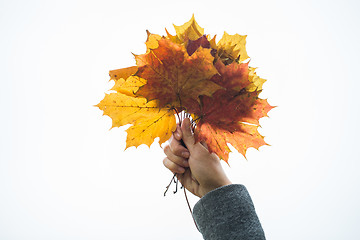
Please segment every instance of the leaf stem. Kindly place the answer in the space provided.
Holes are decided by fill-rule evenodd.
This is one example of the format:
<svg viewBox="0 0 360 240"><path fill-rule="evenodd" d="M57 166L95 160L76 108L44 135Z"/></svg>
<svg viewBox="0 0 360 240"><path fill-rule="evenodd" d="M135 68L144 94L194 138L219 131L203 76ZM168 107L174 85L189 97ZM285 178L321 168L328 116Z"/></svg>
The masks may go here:
<svg viewBox="0 0 360 240"><path fill-rule="evenodd" d="M176 178L175 177L174 182L176 184L175 187L176 185L175 191L173 191L174 194L177 193L178 189L178 184L179 180Z"/></svg>
<svg viewBox="0 0 360 240"><path fill-rule="evenodd" d="M170 182L166 187L166 189L164 193L164 197L165 197L167 192L168 192L169 188L176 176L176 173L175 173L172 178Z"/></svg>
<svg viewBox="0 0 360 240"><path fill-rule="evenodd" d="M166 189L164 193L164 198L174 180L175 186L175 191L173 191L174 194L177 193L178 189L178 183L179 181L176 176L178 175L175 172L170 182L166 187ZM177 116L179 123L180 128L181 126L182 120L186 118L190 118L191 116L192 115L184 111L181 111L180 114L176 108L173 108ZM182 183L181 185L181 189L183 188L186 201L190 212L193 219L195 225L198 230L199 230L199 228L197 224L193 215L191 207L186 193L186 189ZM191 123L192 131L194 131L196 126L196 124L195 120L191 119ZM185 148L186 146L181 138L181 143Z"/></svg>
<svg viewBox="0 0 360 240"><path fill-rule="evenodd" d="M192 217L195 225L198 231L200 232L199 228L197 224L193 215L193 214L188 198L186 193L186 189L184 186L183 190L184 188L184 193L186 201L190 211Z"/></svg>

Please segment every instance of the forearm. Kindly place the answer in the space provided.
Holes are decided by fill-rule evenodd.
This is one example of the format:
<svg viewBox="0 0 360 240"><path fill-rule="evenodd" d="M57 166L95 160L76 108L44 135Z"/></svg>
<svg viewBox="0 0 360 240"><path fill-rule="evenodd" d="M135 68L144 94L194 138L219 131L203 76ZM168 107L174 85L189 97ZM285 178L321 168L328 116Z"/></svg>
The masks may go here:
<svg viewBox="0 0 360 240"><path fill-rule="evenodd" d="M234 240L238 239L245 240L255 240L265 239L265 236L251 199L250 195L243 185L235 184L222 187L210 192L200 199L198 203L194 207L194 217L201 233L202 233L205 240Z"/></svg>

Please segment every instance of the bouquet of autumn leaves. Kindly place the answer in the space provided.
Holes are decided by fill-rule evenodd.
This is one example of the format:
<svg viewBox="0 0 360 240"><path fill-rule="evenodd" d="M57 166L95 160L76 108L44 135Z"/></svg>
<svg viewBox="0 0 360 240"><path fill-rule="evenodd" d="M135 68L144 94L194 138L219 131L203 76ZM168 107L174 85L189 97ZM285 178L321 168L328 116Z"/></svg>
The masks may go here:
<svg viewBox="0 0 360 240"><path fill-rule="evenodd" d="M143 144L150 146L157 137L160 145L169 139L172 133L176 128L176 118L181 112L185 112L191 116L196 141L206 142L209 152L214 152L227 163L230 151L228 142L244 156L248 148L252 147L257 149L261 146L266 144L263 137L258 133L259 119L265 116L273 107L269 105L267 101L258 97L265 80L256 75L255 68L249 66L248 56L245 48L246 36L224 34L216 44L215 36L204 35L204 29L197 24L193 16L190 21L180 26L175 26L176 35L171 35L166 29L167 37L147 32L146 53L141 55L135 55L136 66L109 71L110 77L115 83L111 90L97 106L112 119L112 127L119 127L124 125L131 124L127 130L126 148Z"/></svg>

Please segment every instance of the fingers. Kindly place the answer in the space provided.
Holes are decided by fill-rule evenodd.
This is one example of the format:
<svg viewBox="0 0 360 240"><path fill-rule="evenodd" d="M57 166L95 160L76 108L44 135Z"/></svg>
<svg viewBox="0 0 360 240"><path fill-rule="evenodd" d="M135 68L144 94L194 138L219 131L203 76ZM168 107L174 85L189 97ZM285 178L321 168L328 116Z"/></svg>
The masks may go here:
<svg viewBox="0 0 360 240"><path fill-rule="evenodd" d="M164 166L174 173L176 173L181 174L185 172L185 168L180 166L168 158L164 158L163 162Z"/></svg>
<svg viewBox="0 0 360 240"><path fill-rule="evenodd" d="M174 135L175 139L179 141L182 139L182 133L181 129L179 125L177 125L177 127L173 135Z"/></svg>
<svg viewBox="0 0 360 240"><path fill-rule="evenodd" d="M182 145L180 141L176 140L175 137L171 137L169 143L169 145L164 148L164 151L167 156L165 150L169 151L169 150L176 156L185 158L189 158L190 154L188 149ZM170 149L167 149L168 148Z"/></svg>
<svg viewBox="0 0 360 240"><path fill-rule="evenodd" d="M169 145L168 145L170 149L167 150L169 150L175 155L179 157L187 158L191 155L190 154L187 148L182 145L180 141L176 139L175 132L172 137L171 137L169 141ZM165 146L164 151L166 155L165 149L167 148ZM182 131L180 130L179 130L180 132Z"/></svg>
<svg viewBox="0 0 360 240"><path fill-rule="evenodd" d="M180 154L175 154L172 150L170 146L171 145L169 145L164 148L164 152L169 160L170 160L180 166L184 168L189 167L189 164L187 158L182 157ZM182 153L182 155L187 155L183 153ZM181 146L181 147L185 149L185 148ZM189 155L188 151L187 154L188 155Z"/></svg>
<svg viewBox="0 0 360 240"><path fill-rule="evenodd" d="M187 148L191 151L191 148L192 150L194 143L195 145L195 141L191 128L190 120L189 118L185 118L182 123L181 129L182 131L182 138Z"/></svg>
<svg viewBox="0 0 360 240"><path fill-rule="evenodd" d="M176 130L171 137L169 141L169 145L165 146L164 151L167 157L166 157L163 161L164 166L174 173L180 173L180 174L185 172L185 168L189 167L188 159L187 159L190 155L189 151L181 144L182 133L180 127L178 126Z"/></svg>

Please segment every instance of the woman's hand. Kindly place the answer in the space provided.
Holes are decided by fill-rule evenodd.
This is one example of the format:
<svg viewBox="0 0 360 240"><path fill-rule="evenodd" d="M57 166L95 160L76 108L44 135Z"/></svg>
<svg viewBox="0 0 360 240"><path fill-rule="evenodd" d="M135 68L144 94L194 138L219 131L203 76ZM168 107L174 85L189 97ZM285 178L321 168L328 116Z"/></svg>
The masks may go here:
<svg viewBox="0 0 360 240"><path fill-rule="evenodd" d="M219 187L231 184L230 180L227 177L220 163L220 160L216 154L209 152L204 144L199 143L195 143L195 141L191 128L190 120L187 118L183 120L181 128L178 126L176 130L170 139L169 144L163 149L167 157L163 160L164 166L174 173L177 173L177 177L187 190L188 190L198 197L202 197L207 193ZM186 146L185 148L181 143L181 138Z"/></svg>

